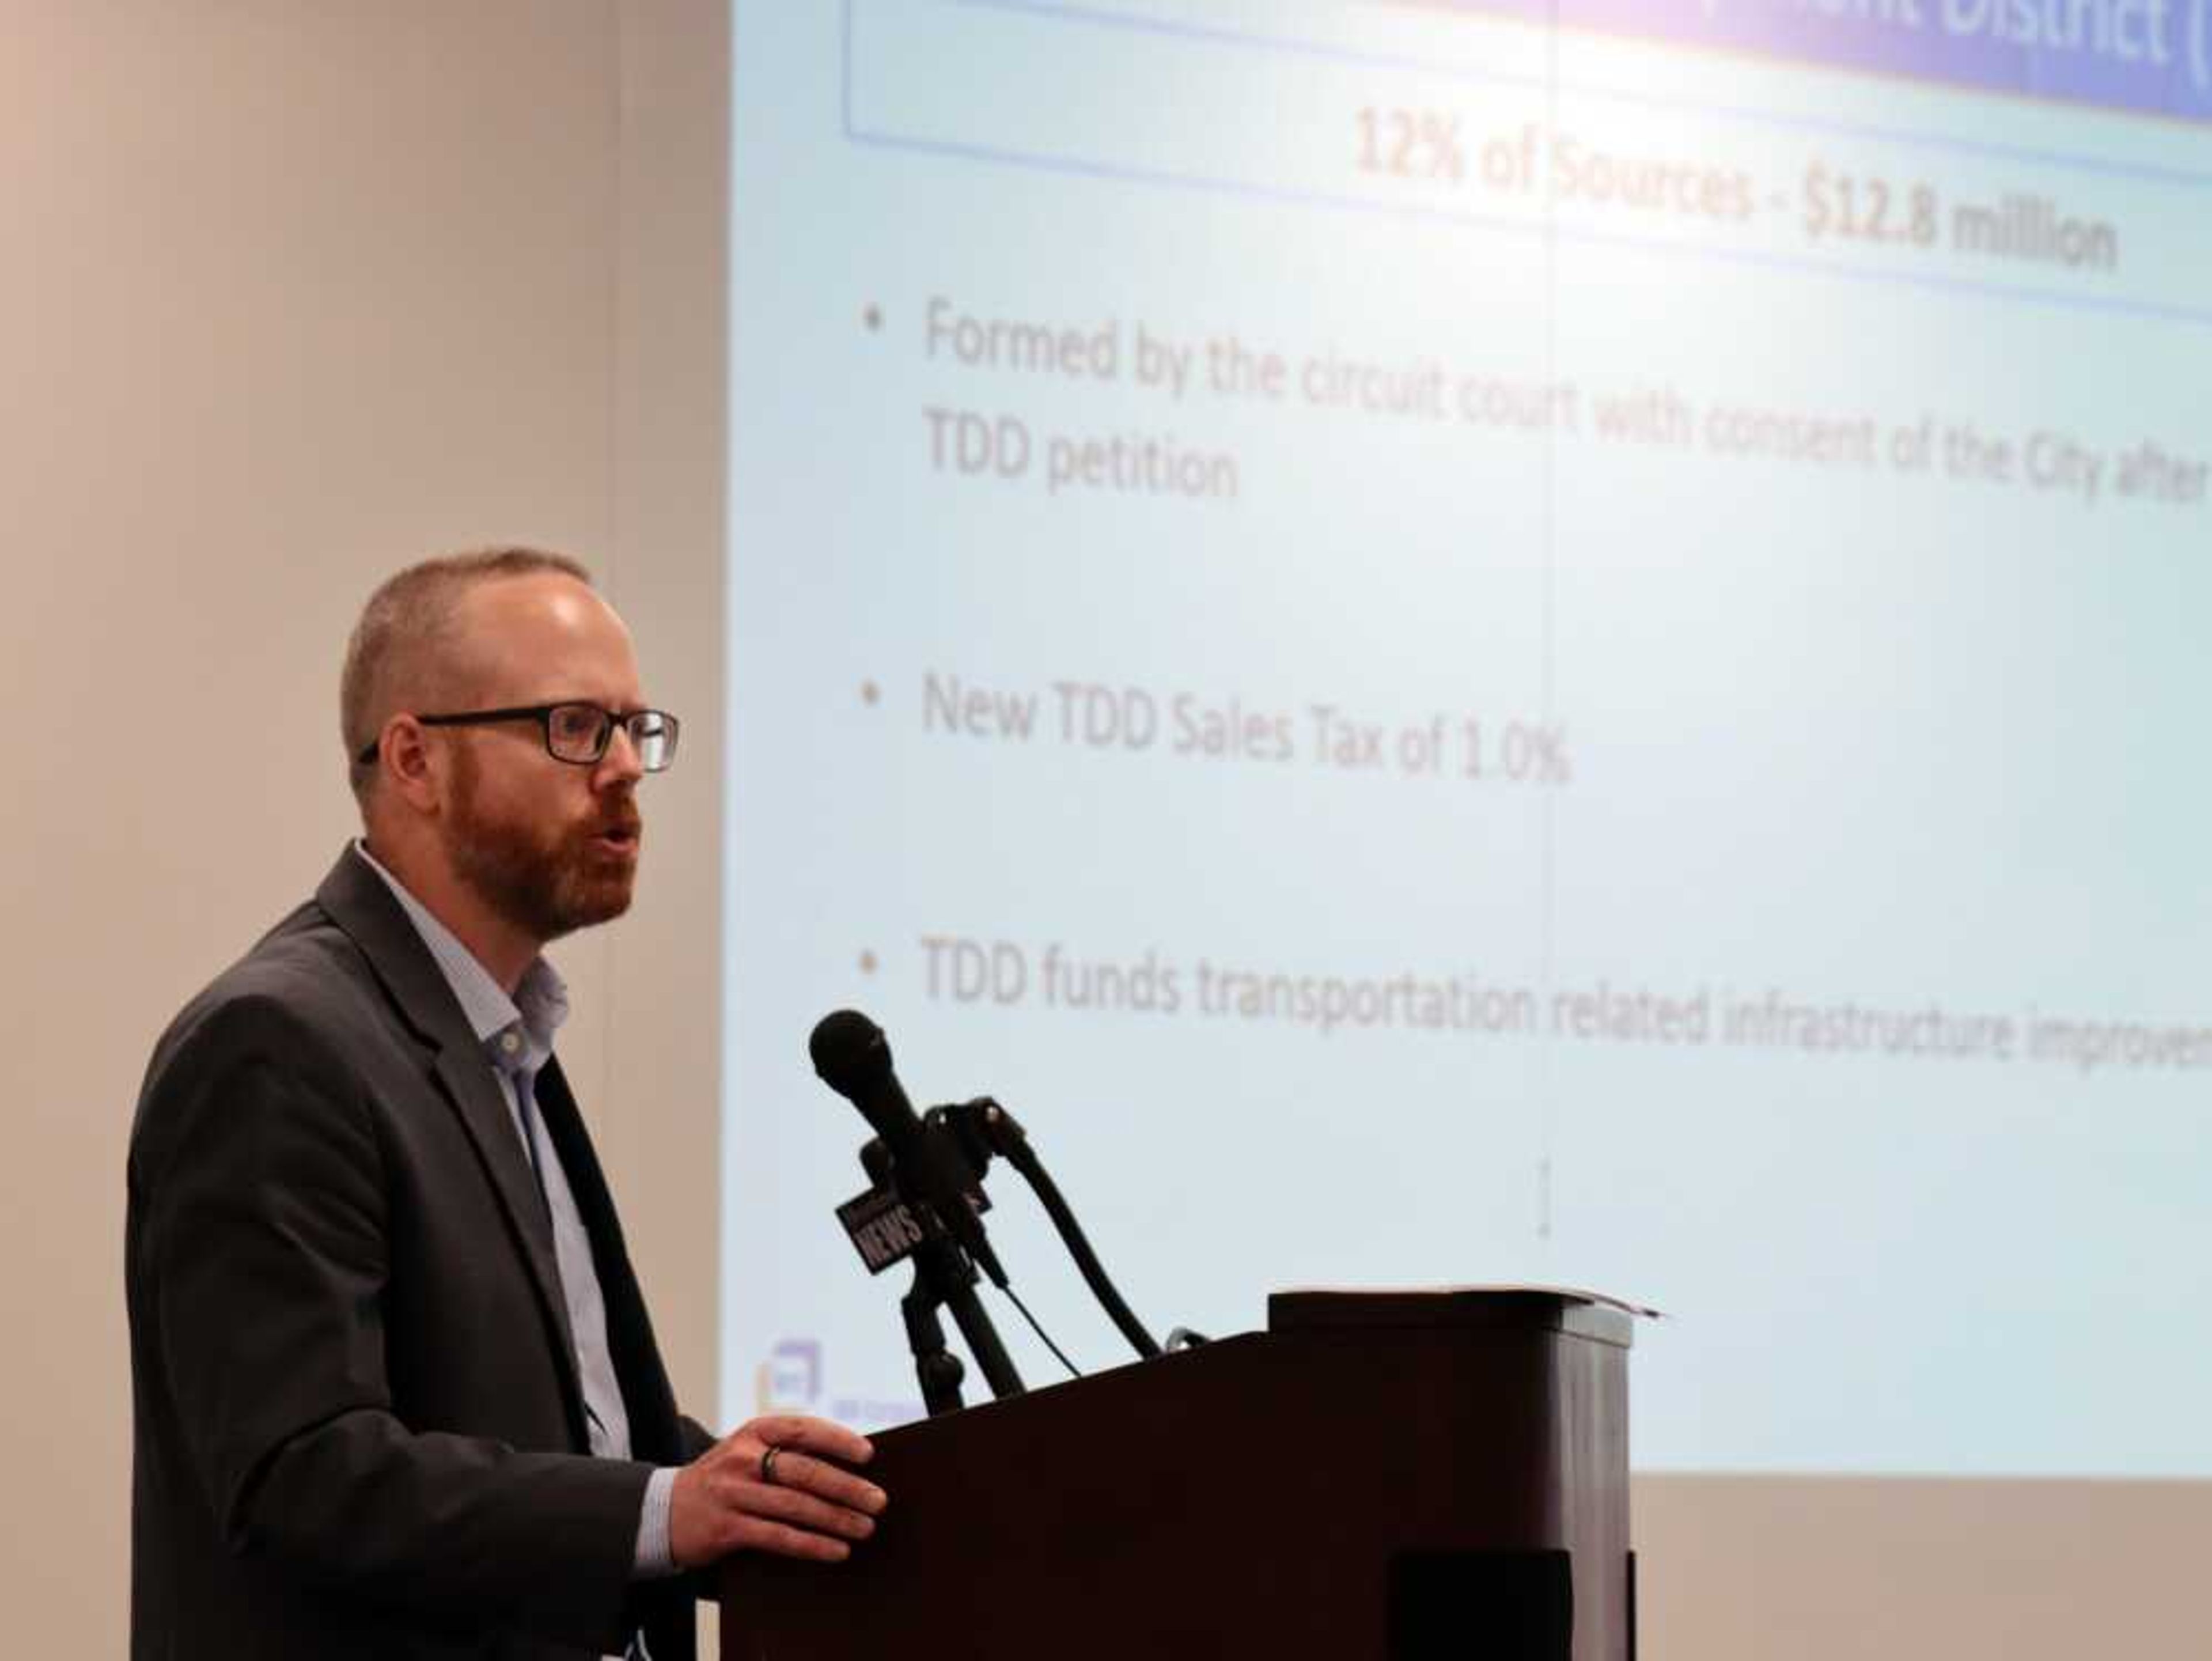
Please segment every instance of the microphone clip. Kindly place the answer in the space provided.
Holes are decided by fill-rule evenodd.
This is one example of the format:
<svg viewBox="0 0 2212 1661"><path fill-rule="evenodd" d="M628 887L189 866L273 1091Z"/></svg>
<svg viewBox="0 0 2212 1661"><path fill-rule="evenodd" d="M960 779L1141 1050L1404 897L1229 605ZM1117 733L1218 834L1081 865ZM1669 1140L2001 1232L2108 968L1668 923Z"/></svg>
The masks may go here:
<svg viewBox="0 0 2212 1661"><path fill-rule="evenodd" d="M863 1144L859 1158L872 1186L835 1208L838 1220L872 1276L908 1259L926 1243L942 1241L958 1250L958 1240L927 1203L912 1202L899 1190L894 1163L880 1136ZM983 1166L969 1162L975 1185L964 1189L965 1197L975 1214L990 1211L991 1202L981 1183ZM945 1110L939 1108L923 1116L926 1127ZM965 1142L956 1137L956 1143L966 1155Z"/></svg>

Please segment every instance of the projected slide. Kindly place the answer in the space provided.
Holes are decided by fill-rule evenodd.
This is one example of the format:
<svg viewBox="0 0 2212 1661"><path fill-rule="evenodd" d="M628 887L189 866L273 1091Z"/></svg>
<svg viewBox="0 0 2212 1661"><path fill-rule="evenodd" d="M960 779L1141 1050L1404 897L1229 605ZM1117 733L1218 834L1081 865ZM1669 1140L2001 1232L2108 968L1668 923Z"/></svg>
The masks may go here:
<svg viewBox="0 0 2212 1661"><path fill-rule="evenodd" d="M2212 717L2212 93L2206 4L2180 0L1399 4L854 0L737 7L733 142L725 1375L732 1415L783 1405L880 1426L921 1412L896 1306L906 1271L871 1278L831 1212L862 1188L863 1122L811 1076L805 1040L823 1013L856 1006L884 1025L917 1104L994 1096L1024 1123L1131 1302L1154 1329L1251 1329L1274 1287L1532 1281L1604 1288L1668 1312L1638 1335L1632 1456L1646 1469L2212 1475L2201 1390L2212 1353L2188 1312L2212 1252L2212 801L2199 781ZM989 1226L1016 1286L1079 1366L1129 1360L1012 1171L997 1169ZM1032 1385L1066 1376L995 1295L987 1301Z"/></svg>

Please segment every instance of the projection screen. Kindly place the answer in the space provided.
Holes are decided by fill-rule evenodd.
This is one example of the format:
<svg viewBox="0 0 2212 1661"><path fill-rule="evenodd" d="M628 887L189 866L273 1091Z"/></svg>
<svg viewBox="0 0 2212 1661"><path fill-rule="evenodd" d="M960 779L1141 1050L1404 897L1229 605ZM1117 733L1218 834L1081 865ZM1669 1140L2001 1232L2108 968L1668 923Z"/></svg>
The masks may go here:
<svg viewBox="0 0 2212 1661"><path fill-rule="evenodd" d="M1256 1327L1273 1287L1527 1282L1595 1287L1660 1308L1635 1349L1633 1455L1639 1471L2078 1479L2212 1475L2206 1341L2186 1311L2212 1239L2202 1193L2212 1033L2201 743L2212 368L2212 22L2205 0L1740 0L1401 4L858 0L738 8L734 32L723 1370L728 1417L785 1406L883 1426L921 1410L896 1309L905 1272L870 1277L831 1213L861 1188L862 1121L811 1076L805 1038L824 1012L855 1006L883 1025L917 1105L994 1096L1022 1121L1140 1316L1217 1335ZM1129 1359L1012 1172L998 1169L988 1226L1017 1289L1084 1370ZM988 1303L1030 1384L1066 1376L995 1295Z"/></svg>

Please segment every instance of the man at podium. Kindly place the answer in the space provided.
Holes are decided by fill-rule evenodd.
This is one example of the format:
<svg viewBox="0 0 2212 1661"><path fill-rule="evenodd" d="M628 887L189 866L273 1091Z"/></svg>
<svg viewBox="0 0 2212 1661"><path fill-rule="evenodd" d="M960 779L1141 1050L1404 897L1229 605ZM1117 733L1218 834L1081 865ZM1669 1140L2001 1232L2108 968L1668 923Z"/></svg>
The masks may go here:
<svg viewBox="0 0 2212 1661"><path fill-rule="evenodd" d="M604 1177L553 1047L568 996L543 947L628 910L642 843L638 784L675 758L679 723L646 702L629 632L574 560L514 548L432 560L398 573L372 596L347 648L341 721L363 827L313 895L187 1006L158 1043L140 1098L129 1153L126 1273L134 1386L133 1657L524 1657L694 1656L691 1569L740 1549L834 1561L870 1536L884 1494L847 1468L871 1457L866 1440L827 1421L791 1415L756 1420L719 1442L677 1409Z"/></svg>

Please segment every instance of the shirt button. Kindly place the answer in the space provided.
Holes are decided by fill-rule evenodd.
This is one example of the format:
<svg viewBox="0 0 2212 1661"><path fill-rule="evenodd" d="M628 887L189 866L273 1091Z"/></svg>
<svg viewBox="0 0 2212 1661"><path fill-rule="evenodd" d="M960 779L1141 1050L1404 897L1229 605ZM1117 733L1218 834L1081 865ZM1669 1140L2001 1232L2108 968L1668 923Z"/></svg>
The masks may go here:
<svg viewBox="0 0 2212 1661"><path fill-rule="evenodd" d="M501 1050L510 1056L515 1054L520 1047L520 1040L519 1035L511 1031L501 1035L500 1041Z"/></svg>

